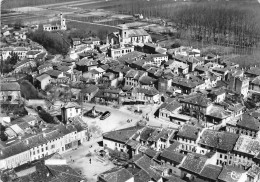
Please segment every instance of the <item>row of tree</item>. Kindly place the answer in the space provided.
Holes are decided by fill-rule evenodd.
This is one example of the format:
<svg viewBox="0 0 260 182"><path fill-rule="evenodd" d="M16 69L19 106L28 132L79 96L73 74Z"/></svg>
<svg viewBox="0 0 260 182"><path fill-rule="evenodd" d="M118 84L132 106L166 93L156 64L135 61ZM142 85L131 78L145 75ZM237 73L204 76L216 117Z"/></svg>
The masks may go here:
<svg viewBox="0 0 260 182"><path fill-rule="evenodd" d="M123 13L132 14L142 14L146 17L151 18L163 18L173 22L179 30L184 30L186 35L187 35L198 40L218 42L222 42L226 44L233 44L243 47L251 47L256 45L260 39L260 17L259 4L247 2L242 3L226 2L174 2L171 0L152 0L148 1L138 0L120 0L124 2L121 5L115 6L115 10Z"/></svg>

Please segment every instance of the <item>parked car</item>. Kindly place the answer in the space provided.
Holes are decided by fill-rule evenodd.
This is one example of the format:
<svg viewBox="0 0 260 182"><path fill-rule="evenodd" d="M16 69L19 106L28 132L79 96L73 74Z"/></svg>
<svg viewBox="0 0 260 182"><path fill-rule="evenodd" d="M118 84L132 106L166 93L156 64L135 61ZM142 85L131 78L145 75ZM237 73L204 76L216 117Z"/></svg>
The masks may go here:
<svg viewBox="0 0 260 182"><path fill-rule="evenodd" d="M111 115L111 113L112 112L106 111L101 115L100 120L104 120L105 119Z"/></svg>

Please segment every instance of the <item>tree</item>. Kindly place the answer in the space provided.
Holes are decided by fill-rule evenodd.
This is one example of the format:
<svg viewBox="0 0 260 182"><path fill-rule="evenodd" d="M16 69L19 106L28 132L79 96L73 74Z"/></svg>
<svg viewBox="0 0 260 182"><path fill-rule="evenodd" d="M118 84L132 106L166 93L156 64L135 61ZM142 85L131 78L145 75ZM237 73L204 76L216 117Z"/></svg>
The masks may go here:
<svg viewBox="0 0 260 182"><path fill-rule="evenodd" d="M14 65L19 61L19 57L18 54L12 51L10 54L10 57L8 57L8 62L13 65Z"/></svg>

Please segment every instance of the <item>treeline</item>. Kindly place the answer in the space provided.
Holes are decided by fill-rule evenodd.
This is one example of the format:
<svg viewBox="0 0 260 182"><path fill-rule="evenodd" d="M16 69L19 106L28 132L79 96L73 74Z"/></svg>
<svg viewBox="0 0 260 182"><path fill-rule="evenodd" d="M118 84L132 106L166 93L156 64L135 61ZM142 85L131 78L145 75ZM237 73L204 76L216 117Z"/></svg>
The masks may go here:
<svg viewBox="0 0 260 182"><path fill-rule="evenodd" d="M18 7L33 6L42 5L58 3L65 2L69 2L73 0L5 0L2 2L2 6L1 10L2 9L17 8Z"/></svg>
<svg viewBox="0 0 260 182"><path fill-rule="evenodd" d="M162 1L154 0L147 1L139 0L120 0L123 1L122 6L115 6L115 10L123 13L132 14L142 14L146 17L151 18L162 18L174 22L177 28L182 31L185 30L185 35L194 38L198 40L218 42L222 42L235 45L242 47L251 47L256 45L260 38L260 10L260 4L249 2L242 2L238 3L232 2L174 2L171 0L160 0Z"/></svg>
<svg viewBox="0 0 260 182"><path fill-rule="evenodd" d="M41 28L38 28L40 29L34 32L30 32L27 37L43 46L46 50L52 54L59 54L66 55L69 51L70 47L69 40L65 40L67 39L67 36L62 37L62 35L57 32L49 32L41 30Z"/></svg>

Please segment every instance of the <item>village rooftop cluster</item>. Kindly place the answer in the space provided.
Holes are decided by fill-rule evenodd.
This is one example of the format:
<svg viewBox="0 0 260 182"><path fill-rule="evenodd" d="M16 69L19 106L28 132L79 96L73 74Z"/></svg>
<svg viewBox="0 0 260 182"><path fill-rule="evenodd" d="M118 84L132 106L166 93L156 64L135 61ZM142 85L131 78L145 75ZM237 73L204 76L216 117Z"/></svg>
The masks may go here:
<svg viewBox="0 0 260 182"><path fill-rule="evenodd" d="M110 107L117 109L132 106L136 107L134 112L144 117L134 126L102 133L102 160L111 160L117 166L96 176L96 180L100 182L179 182L188 181L201 182L205 181L220 182L255 182L260 181L260 114L259 108L260 84L260 69L253 65L249 68L241 68L235 61L236 57L229 55L221 56L209 52L205 53L196 48L182 46L171 49L167 49L153 42L148 32L141 28L135 27L128 23L118 26L118 31L108 34L104 43L98 37L72 38L69 53L66 57L58 55L51 55L40 45L27 38L26 33L33 30L29 27L25 27L18 30L8 26L2 27L1 36L1 61L10 61L10 57L16 55L19 59L10 73L2 74L0 87L1 115L0 168L2 180L23 181L75 181L79 182L88 180L81 173L75 169L64 159L62 155L85 146L91 139L92 134L88 122L88 117L103 117L102 122L109 126L113 121L108 122L109 112L104 115L96 109L87 110L84 104L88 103ZM66 20L61 16L61 25L43 25L43 31L66 31ZM156 112L143 114L139 106L156 107ZM167 123L165 126L154 126L150 123L152 119ZM37 97L32 98L31 92L38 92Z"/></svg>

